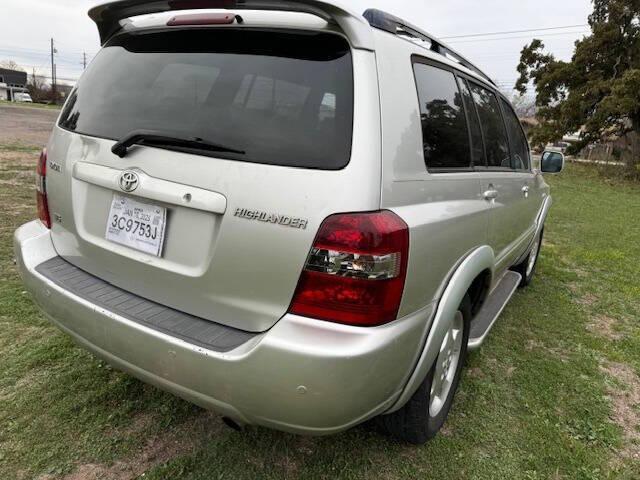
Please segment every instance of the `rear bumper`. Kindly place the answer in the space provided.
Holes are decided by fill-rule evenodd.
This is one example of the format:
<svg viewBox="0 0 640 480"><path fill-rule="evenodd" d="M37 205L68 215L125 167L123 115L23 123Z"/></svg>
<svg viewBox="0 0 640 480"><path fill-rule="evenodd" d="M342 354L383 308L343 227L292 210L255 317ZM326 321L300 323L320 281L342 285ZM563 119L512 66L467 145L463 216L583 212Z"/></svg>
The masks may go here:
<svg viewBox="0 0 640 480"><path fill-rule="evenodd" d="M433 314L433 304L416 314L382 327L365 329L323 322L286 314L271 330L252 337L240 346L228 352L216 352L141 325L78 296L56 284L36 271L37 266L57 256L47 229L36 221L22 226L15 232L14 243L18 267L27 289L48 318L80 345L121 370L199 405L219 412L241 423L261 425L295 433L318 435L337 433L384 412L397 400L415 365Z"/></svg>

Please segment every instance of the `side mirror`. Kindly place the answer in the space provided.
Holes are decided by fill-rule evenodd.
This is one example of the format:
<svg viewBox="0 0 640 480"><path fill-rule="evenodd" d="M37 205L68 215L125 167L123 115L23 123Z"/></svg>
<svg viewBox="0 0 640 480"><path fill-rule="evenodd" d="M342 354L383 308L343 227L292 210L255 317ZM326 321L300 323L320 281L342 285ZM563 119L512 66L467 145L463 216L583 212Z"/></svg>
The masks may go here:
<svg viewBox="0 0 640 480"><path fill-rule="evenodd" d="M565 162L565 158L563 154L559 152L551 151L545 151L542 156L541 161L541 171L544 173L557 174L563 171Z"/></svg>

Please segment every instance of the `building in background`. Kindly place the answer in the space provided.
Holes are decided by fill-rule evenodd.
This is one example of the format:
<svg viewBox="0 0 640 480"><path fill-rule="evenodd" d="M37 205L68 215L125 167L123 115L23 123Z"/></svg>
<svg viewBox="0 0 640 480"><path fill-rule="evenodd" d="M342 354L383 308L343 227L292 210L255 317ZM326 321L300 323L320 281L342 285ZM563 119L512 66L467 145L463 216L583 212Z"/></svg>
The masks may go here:
<svg viewBox="0 0 640 480"><path fill-rule="evenodd" d="M0 99L4 100L15 101L15 93L27 93L27 73L22 71L13 70L2 68L0 68Z"/></svg>
<svg viewBox="0 0 640 480"><path fill-rule="evenodd" d="M58 85L57 83L56 89L60 96L62 101L66 100L66 99L73 89L74 87L75 86L71 85L59 83Z"/></svg>

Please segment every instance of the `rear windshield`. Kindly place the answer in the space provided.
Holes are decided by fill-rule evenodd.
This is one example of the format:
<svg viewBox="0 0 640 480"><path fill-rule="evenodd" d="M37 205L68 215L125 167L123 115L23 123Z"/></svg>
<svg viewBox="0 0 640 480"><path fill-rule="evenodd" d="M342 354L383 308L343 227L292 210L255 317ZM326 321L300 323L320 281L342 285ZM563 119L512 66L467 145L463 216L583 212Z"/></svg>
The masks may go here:
<svg viewBox="0 0 640 480"><path fill-rule="evenodd" d="M96 137L118 140L135 130L152 130L168 135L193 137L225 146L244 153L217 153L209 155L249 162L319 169L340 169L347 165L350 157L353 125L353 68L349 45L342 37L332 34L308 32L300 33L228 29L192 29L144 32L118 35L103 48L87 69L61 115L60 127L68 130Z"/></svg>

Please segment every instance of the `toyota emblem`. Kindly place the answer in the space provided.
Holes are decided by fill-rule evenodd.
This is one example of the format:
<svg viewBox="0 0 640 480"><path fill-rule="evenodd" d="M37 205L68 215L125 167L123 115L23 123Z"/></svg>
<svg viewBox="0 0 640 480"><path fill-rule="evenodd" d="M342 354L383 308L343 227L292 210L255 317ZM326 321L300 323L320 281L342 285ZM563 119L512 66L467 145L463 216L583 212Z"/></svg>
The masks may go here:
<svg viewBox="0 0 640 480"><path fill-rule="evenodd" d="M135 172L131 171L126 171L121 174L119 180L119 184L121 189L126 192L133 192L138 187L139 183L139 177Z"/></svg>

